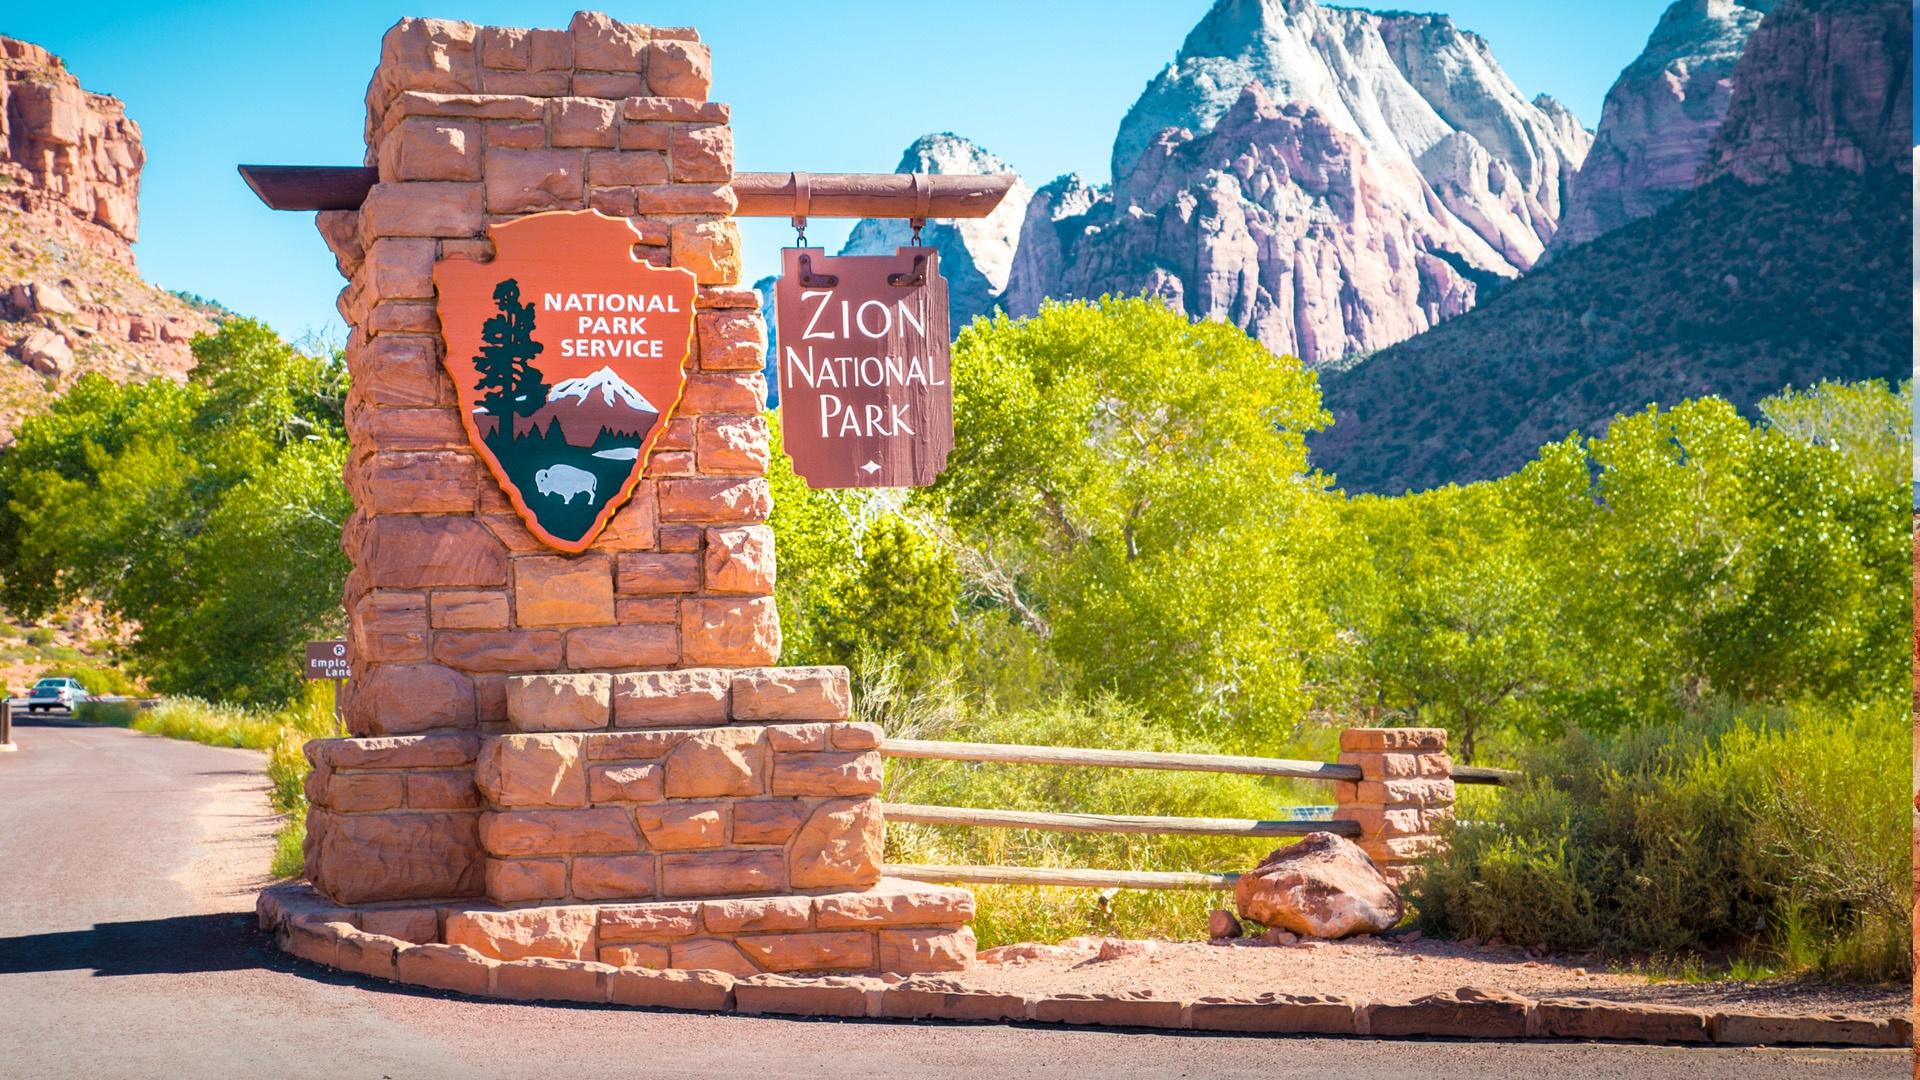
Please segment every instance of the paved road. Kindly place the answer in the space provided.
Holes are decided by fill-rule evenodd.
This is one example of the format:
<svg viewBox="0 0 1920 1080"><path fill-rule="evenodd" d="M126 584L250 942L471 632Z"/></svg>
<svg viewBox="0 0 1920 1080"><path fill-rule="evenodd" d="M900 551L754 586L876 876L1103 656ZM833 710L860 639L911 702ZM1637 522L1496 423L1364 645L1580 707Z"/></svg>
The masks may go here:
<svg viewBox="0 0 1920 1080"><path fill-rule="evenodd" d="M272 821L264 815L259 755L158 739L127 731L36 718L18 728L19 753L0 756L0 1073L10 1078L65 1077L516 1077L680 1076L725 1078L805 1076L1022 1077L1503 1077L1766 1078L1908 1076L1905 1051L1687 1049L1565 1043L1499 1044L1245 1037L788 1020L467 1001L338 975L277 954L251 926L251 892L266 861Z"/></svg>

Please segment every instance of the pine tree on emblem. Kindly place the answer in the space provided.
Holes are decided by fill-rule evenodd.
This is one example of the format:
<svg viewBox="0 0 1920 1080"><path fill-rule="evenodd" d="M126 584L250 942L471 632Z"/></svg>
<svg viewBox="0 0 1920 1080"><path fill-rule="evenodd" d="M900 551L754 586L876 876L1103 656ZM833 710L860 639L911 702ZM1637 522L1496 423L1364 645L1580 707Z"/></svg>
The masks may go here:
<svg viewBox="0 0 1920 1080"><path fill-rule="evenodd" d="M487 411L504 422L512 415L530 416L545 405L550 387L532 361L545 347L531 337L535 324L533 304L521 302L518 280L507 279L497 284L492 296L500 313L485 320L482 330L483 346L471 362L480 377L475 386Z"/></svg>

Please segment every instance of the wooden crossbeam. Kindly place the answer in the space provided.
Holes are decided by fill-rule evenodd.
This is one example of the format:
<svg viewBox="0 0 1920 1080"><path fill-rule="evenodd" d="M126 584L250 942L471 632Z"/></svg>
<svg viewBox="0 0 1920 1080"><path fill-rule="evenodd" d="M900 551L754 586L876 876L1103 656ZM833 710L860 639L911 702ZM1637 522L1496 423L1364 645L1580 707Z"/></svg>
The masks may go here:
<svg viewBox="0 0 1920 1080"><path fill-rule="evenodd" d="M1363 774L1357 766L1312 761L1206 754L1170 753L898 739L884 739L879 748L883 756L897 758L1127 768L1224 773L1332 781L1359 781Z"/></svg>
<svg viewBox="0 0 1920 1080"><path fill-rule="evenodd" d="M888 803L881 807L885 821L945 826L1010 828L1079 833L1121 833L1174 835L1271 837L1298 836L1314 832L1329 832L1348 837L1360 836L1362 827L1356 821L1299 819L1267 820L1038 812Z"/></svg>
<svg viewBox="0 0 1920 1080"><path fill-rule="evenodd" d="M1009 175L867 174L811 174L748 172L735 174L732 186L739 204L735 216L788 218L801 214L798 183L804 175L807 192L804 216L826 218L977 218L989 215L1008 193L1016 177ZM925 196L924 211L919 202Z"/></svg>
<svg viewBox="0 0 1920 1080"><path fill-rule="evenodd" d="M789 218L801 213L800 176L805 178L804 216L819 218L975 218L987 216L1000 204L1016 179L1012 175L816 174L742 172L734 174L732 186L738 202L736 216ZM293 211L357 210L378 180L378 170L372 167L263 165L253 164L237 166L248 187L271 209Z"/></svg>
<svg viewBox="0 0 1920 1080"><path fill-rule="evenodd" d="M1451 769L1450 775L1456 784L1474 784L1505 785L1518 783L1522 774L1514 771L1485 767L1454 765Z"/></svg>
<svg viewBox="0 0 1920 1080"><path fill-rule="evenodd" d="M1363 779L1360 767L1333 763L1225 755L1103 750L1078 748L897 739L885 739L879 748L882 755L893 758L1195 771L1285 777L1329 781L1357 781ZM1497 768L1454 765L1449 776L1458 784L1507 785L1517 783L1522 774Z"/></svg>
<svg viewBox="0 0 1920 1080"><path fill-rule="evenodd" d="M1188 889L1231 890L1240 875L1231 873L1122 871L1111 870L954 865L886 864L882 871L885 876L938 884L995 884L1140 889Z"/></svg>

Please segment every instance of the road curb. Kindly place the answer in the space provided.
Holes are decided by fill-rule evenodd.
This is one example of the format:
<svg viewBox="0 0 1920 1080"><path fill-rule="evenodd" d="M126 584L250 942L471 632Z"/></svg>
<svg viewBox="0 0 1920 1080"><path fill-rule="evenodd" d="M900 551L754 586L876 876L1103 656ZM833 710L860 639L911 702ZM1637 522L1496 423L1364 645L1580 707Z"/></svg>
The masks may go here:
<svg viewBox="0 0 1920 1080"><path fill-rule="evenodd" d="M721 972L617 968L594 961L540 957L500 961L465 946L412 942L360 929L361 911L333 906L307 890L269 889L256 904L260 926L282 951L324 966L403 984L496 999L584 1003L690 1011L827 1018L1035 1024L1169 1031L1307 1034L1372 1038L1559 1039L1723 1046L1792 1045L1892 1048L1911 1046L1911 1020L1902 1016L1784 1015L1702 1010L1585 999L1534 1000L1504 992L1465 988L1403 1001L1360 1001L1346 997L1275 994L1178 1000L1135 994L1066 993L1034 997L976 990L945 976L731 976Z"/></svg>

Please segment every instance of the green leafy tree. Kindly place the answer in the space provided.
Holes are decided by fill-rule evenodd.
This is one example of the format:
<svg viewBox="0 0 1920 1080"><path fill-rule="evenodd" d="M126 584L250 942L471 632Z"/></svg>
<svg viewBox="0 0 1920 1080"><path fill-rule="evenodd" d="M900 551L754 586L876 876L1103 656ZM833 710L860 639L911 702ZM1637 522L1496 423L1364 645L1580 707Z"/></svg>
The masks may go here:
<svg viewBox="0 0 1920 1080"><path fill-rule="evenodd" d="M855 569L844 586L823 597L818 637L828 652L849 664L867 657L891 656L901 665L899 675L910 686L924 685L949 671L961 640L959 617L961 581L950 554L916 530L913 524L899 514L890 514L875 520L860 536Z"/></svg>
<svg viewBox="0 0 1920 1080"><path fill-rule="evenodd" d="M1450 746L1458 757L1472 762L1489 736L1514 730L1532 734L1539 721L1536 695L1563 682L1541 571L1526 543L1527 535L1502 486L1485 484L1393 498L1360 497L1347 504L1343 515L1350 543L1371 555L1368 564L1345 576L1331 589L1335 616L1344 628L1333 666L1349 676L1346 714L1365 721L1446 727L1453 737Z"/></svg>
<svg viewBox="0 0 1920 1080"><path fill-rule="evenodd" d="M1602 438L1571 437L1549 446L1523 472L1495 481L1395 498L1364 497L1347 502L1342 515L1349 546L1369 555L1363 568L1334 574L1328 597L1341 632L1319 671L1324 702L1337 713L1445 726L1462 757L1482 753L1491 739L1499 755L1573 728L1603 734L1678 720L1711 700L1873 702L1904 693L1910 635L1907 392L1863 382L1784 393L1763 403L1761 423L1748 422L1723 400L1707 398L1617 418Z"/></svg>
<svg viewBox="0 0 1920 1080"><path fill-rule="evenodd" d="M1318 592L1327 566L1339 562L1334 501L1306 459L1304 435L1328 423L1314 379L1296 359L1276 357L1236 328L1213 322L1191 323L1152 299L1047 304L1030 320L976 320L954 345L956 445L946 472L920 503L949 522L979 564L994 567L1062 662L1078 673L1084 691L1110 689L1168 722L1201 726L1250 748L1280 740L1307 711L1306 660L1334 631Z"/></svg>
<svg viewBox="0 0 1920 1080"><path fill-rule="evenodd" d="M925 523L907 516L889 493L811 489L793 472L790 459L779 449L778 418L771 418L775 451L770 473L780 568L775 591L783 630L782 655L787 662L844 664L858 668L875 661L896 665L896 673L911 688L946 675L955 661L962 634L960 622L961 579L948 551L924 534Z"/></svg>
<svg viewBox="0 0 1920 1080"><path fill-rule="evenodd" d="M487 318L482 325L482 347L473 362L480 377L475 389L481 390L481 401L489 413L504 420L513 415L530 416L544 406L550 388L532 362L545 348L531 337L535 322L535 308L531 302L521 303L518 280L506 279L497 284L493 296L499 314Z"/></svg>
<svg viewBox="0 0 1920 1080"><path fill-rule="evenodd" d="M247 701L283 699L299 687L299 643L341 628L339 597L347 567L338 539L350 506L340 475L346 452L340 407L345 378L339 359L302 355L256 321L235 319L193 344L198 366L185 386L163 380L122 387L94 374L84 377L46 413L23 422L16 444L0 456L0 601L17 614L34 617L81 597L92 598L135 632L128 658L159 690Z"/></svg>
<svg viewBox="0 0 1920 1080"><path fill-rule="evenodd" d="M1750 425L1725 401L1708 398L1616 419L1603 439L1570 438L1543 451L1540 460L1505 482L1532 530L1533 558L1547 574L1553 621L1588 690L1564 692L1564 703L1592 716L1670 717L1685 704L1719 692L1757 701L1788 701L1809 697L1865 702L1904 691L1910 635L1910 522L1906 414L1911 393L1871 383L1783 394L1763 403L1764 422Z"/></svg>

